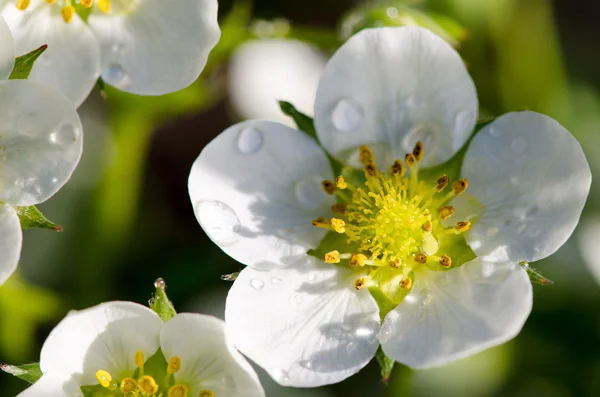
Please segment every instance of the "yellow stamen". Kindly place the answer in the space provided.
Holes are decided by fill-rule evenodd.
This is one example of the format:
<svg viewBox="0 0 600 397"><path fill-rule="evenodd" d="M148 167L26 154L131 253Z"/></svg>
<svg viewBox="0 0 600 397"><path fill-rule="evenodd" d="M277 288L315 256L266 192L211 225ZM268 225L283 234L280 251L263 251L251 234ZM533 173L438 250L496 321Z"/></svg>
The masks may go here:
<svg viewBox="0 0 600 397"><path fill-rule="evenodd" d="M323 217L318 217L312 221L312 225L319 228L328 228L329 226L329 221L327 218Z"/></svg>
<svg viewBox="0 0 600 397"><path fill-rule="evenodd" d="M55 0L47 0L45 1L49 4L53 4L57 1Z"/></svg>
<svg viewBox="0 0 600 397"><path fill-rule="evenodd" d="M138 385L141 392L150 395L152 395L158 392L159 387L154 378L150 376L143 376L139 381Z"/></svg>
<svg viewBox="0 0 600 397"><path fill-rule="evenodd" d="M322 187L323 189L326 193L331 195L335 193L336 187L335 183L329 180L326 180L322 181Z"/></svg>
<svg viewBox="0 0 600 397"><path fill-rule="evenodd" d="M459 196L460 195L467 189L468 185L468 180L466 179L459 179L452 184L452 189L455 196Z"/></svg>
<svg viewBox="0 0 600 397"><path fill-rule="evenodd" d="M393 268L400 268L401 264L401 263L400 259L396 258L394 258L389 261L389 266Z"/></svg>
<svg viewBox="0 0 600 397"><path fill-rule="evenodd" d="M367 146L361 146L360 149L360 156L359 154L360 162L365 166L369 164L374 162L374 157L373 153L369 147Z"/></svg>
<svg viewBox="0 0 600 397"><path fill-rule="evenodd" d="M342 189L342 190L347 188L348 186L343 176L338 176L336 179L336 184L337 188Z"/></svg>
<svg viewBox="0 0 600 397"><path fill-rule="evenodd" d="M405 278L399 282L401 288L405 289L406 290L410 289L412 286L412 279L407 277L408 278Z"/></svg>
<svg viewBox="0 0 600 397"><path fill-rule="evenodd" d="M137 367L141 369L143 369L145 361L145 359L144 355L141 351L137 351L135 354L134 358L134 362Z"/></svg>
<svg viewBox="0 0 600 397"><path fill-rule="evenodd" d="M405 157L405 162L408 167L411 168L413 167L416 161L416 159L413 153L407 153Z"/></svg>
<svg viewBox="0 0 600 397"><path fill-rule="evenodd" d="M344 203L335 203L331 208L332 212L342 215L343 215L346 213L347 209L347 205Z"/></svg>
<svg viewBox="0 0 600 397"><path fill-rule="evenodd" d="M418 141L415 146L412 152L412 153L415 158L416 162L420 162L422 160L424 153L424 147L422 142L420 141Z"/></svg>
<svg viewBox="0 0 600 397"><path fill-rule="evenodd" d="M181 384L177 384L169 388L168 393L168 397L187 397L188 390L186 386Z"/></svg>
<svg viewBox="0 0 600 397"><path fill-rule="evenodd" d="M102 12L106 13L110 12L111 6L110 0L99 0L98 3L98 7Z"/></svg>
<svg viewBox="0 0 600 397"><path fill-rule="evenodd" d="M470 229L471 227L471 223L467 221L460 221L462 222L457 222L455 229L457 232L461 233L466 231Z"/></svg>
<svg viewBox="0 0 600 397"><path fill-rule="evenodd" d="M379 175L377 167L374 161L370 163L366 164L364 168L364 172L366 177L369 178L369 177L374 178L378 176Z"/></svg>
<svg viewBox="0 0 600 397"><path fill-rule="evenodd" d="M106 371L102 370L98 370L96 373L96 378L100 385L103 387L112 391L116 389L117 387L117 383L113 379L111 375Z"/></svg>
<svg viewBox="0 0 600 397"><path fill-rule="evenodd" d="M69 5L66 6L61 9L61 14L63 19L65 23L70 23L73 17L75 11L73 6Z"/></svg>
<svg viewBox="0 0 600 397"><path fill-rule="evenodd" d="M357 279L355 283L355 287L358 291L359 290L365 287L367 282L367 279L365 278L359 278L361 279Z"/></svg>
<svg viewBox="0 0 600 397"><path fill-rule="evenodd" d="M91 8L93 4L93 0L80 0L80 4L87 8Z"/></svg>
<svg viewBox="0 0 600 397"><path fill-rule="evenodd" d="M390 170L390 174L393 175L397 175L401 177L404 176L405 170L401 161L399 160L395 160Z"/></svg>
<svg viewBox="0 0 600 397"><path fill-rule="evenodd" d="M168 374L174 374L178 372L180 370L181 366L181 358L177 356L173 356L175 357L172 357L168 364L167 371Z"/></svg>
<svg viewBox="0 0 600 397"><path fill-rule="evenodd" d="M325 254L324 259L325 262L328 263L332 264L341 262L340 261L340 256L339 251L335 250L334 250Z"/></svg>
<svg viewBox="0 0 600 397"><path fill-rule="evenodd" d="M428 220L422 226L423 231L427 232L431 232L433 228L432 222Z"/></svg>
<svg viewBox="0 0 600 397"><path fill-rule="evenodd" d="M445 206L438 209L438 212L442 220L445 220L452 216L455 210L454 207L450 206Z"/></svg>
<svg viewBox="0 0 600 397"><path fill-rule="evenodd" d="M341 234L345 232L345 223L343 220L336 218L332 218L330 222L332 227L334 231Z"/></svg>
<svg viewBox="0 0 600 397"><path fill-rule="evenodd" d="M442 267L446 268L450 268L452 264L452 261L450 257L445 254L443 254L440 259L439 262Z"/></svg>
<svg viewBox="0 0 600 397"><path fill-rule="evenodd" d="M447 175L444 175L437 179L436 184L436 190L438 193L442 191L448 184L449 183L449 179Z"/></svg>
<svg viewBox="0 0 600 397"><path fill-rule="evenodd" d="M215 393L209 390L203 390L199 393L198 397L215 397Z"/></svg>
<svg viewBox="0 0 600 397"><path fill-rule="evenodd" d="M120 386L120 390L122 394L126 394L132 392L136 390L138 386L137 381L132 378L128 377L123 379Z"/></svg>
<svg viewBox="0 0 600 397"><path fill-rule="evenodd" d="M415 256L415 262L419 263L420 264L425 264L427 261L427 255L423 254L425 253L420 253Z"/></svg>
<svg viewBox="0 0 600 397"><path fill-rule="evenodd" d="M22 11L26 9L27 9L30 4L30 0L17 0L16 6L18 10Z"/></svg>
<svg viewBox="0 0 600 397"><path fill-rule="evenodd" d="M367 257L365 255L361 254L355 254L350 258L349 265L352 266L358 266L363 267L365 266L365 262L367 259Z"/></svg>

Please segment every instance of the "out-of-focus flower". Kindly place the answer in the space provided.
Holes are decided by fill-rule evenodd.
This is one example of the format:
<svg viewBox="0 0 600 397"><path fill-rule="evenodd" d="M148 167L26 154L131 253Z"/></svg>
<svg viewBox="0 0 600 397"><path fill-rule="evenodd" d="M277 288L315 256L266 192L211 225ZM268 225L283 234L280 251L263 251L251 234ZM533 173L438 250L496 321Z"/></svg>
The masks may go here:
<svg viewBox="0 0 600 397"><path fill-rule="evenodd" d="M49 49L38 59L29 78L58 87L77 107L87 98L100 75L106 83L128 92L143 95L160 95L183 89L196 80L206 64L209 52L216 44L220 36L217 20L217 0L82 0L78 9L90 8L88 15L83 18L77 13L71 0L18 0L5 5L2 14L7 21L15 38L18 52L24 53L47 43Z"/></svg>
<svg viewBox="0 0 600 397"><path fill-rule="evenodd" d="M251 41L238 48L232 57L230 64L229 77L229 94L234 107L245 119L263 119L290 124L291 120L282 113L278 104L278 100L284 100L294 103L300 111L307 112L312 110L319 78L326 62L326 58L316 49L305 43L296 40L282 39L264 39Z"/></svg>
<svg viewBox="0 0 600 397"><path fill-rule="evenodd" d="M20 394L20 397L49 396L53 397L155 395L186 397L212 397L219 396L242 397L263 397L264 393L255 373L249 364L225 339L223 322L213 317L197 314L181 313L172 318L166 323L153 311L143 306L130 302L109 302L82 311L70 313L51 333L42 348L40 365L43 375L35 384Z"/></svg>
<svg viewBox="0 0 600 397"><path fill-rule="evenodd" d="M467 142L475 127L478 103L475 88L460 56L442 39L421 27L365 29L344 44L327 64L319 85L315 106L315 125L320 145L302 132L267 121L245 121L226 130L204 149L191 170L189 187L197 218L209 237L233 258L248 266L237 278L227 298L226 318L234 344L283 385L316 386L340 381L362 369L374 355L380 343L386 356L415 368L439 366L509 340L519 333L532 308L532 287L521 261L536 261L554 253L573 232L590 189L591 174L580 144L556 121L535 112L511 112L484 126L470 141L464 157L452 158ZM336 179L324 148L336 160L347 165Z"/></svg>
<svg viewBox="0 0 600 397"><path fill-rule="evenodd" d="M596 216L590 216L582 224L578 234L578 243L583 261L598 284L600 285L600 217Z"/></svg>
<svg viewBox="0 0 600 397"><path fill-rule="evenodd" d="M80 120L72 103L53 87L26 80L7 80L13 68L15 59L14 43L8 27L0 17L0 284L4 283L17 267L21 251L22 237L20 221L15 206L30 206L44 202L53 195L67 182L79 161L82 150L82 128Z"/></svg>

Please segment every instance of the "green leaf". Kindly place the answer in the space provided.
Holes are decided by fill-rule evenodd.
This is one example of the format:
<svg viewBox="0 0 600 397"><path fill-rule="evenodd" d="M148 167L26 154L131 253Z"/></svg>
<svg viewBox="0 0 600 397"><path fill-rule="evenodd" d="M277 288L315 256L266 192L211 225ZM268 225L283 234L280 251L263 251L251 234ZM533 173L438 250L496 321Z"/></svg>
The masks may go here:
<svg viewBox="0 0 600 397"><path fill-rule="evenodd" d="M40 47L24 55L20 56L16 58L14 67L9 79L27 79L32 69L35 62L39 57L39 56L49 47L45 44Z"/></svg>
<svg viewBox="0 0 600 397"><path fill-rule="evenodd" d="M279 101L280 108L284 114L292 118L296 124L299 129L314 138L318 140L315 129L313 119L297 110L294 105L288 102L284 101Z"/></svg>
<svg viewBox="0 0 600 397"><path fill-rule="evenodd" d="M380 346L377 351L376 358L380 366L381 374L383 382L387 384L396 361L386 356Z"/></svg>
<svg viewBox="0 0 600 397"><path fill-rule="evenodd" d="M54 223L49 220L34 206L26 206L22 207L15 207L20 220L21 226L23 230L34 228L38 228L51 229L57 231L62 231L62 227Z"/></svg>
<svg viewBox="0 0 600 397"><path fill-rule="evenodd" d="M149 306L152 310L158 314L161 319L165 322L169 321L172 318L177 314L175 309L172 303L168 298L166 292L166 283L162 278L158 278L154 284L156 289L155 293L149 302Z"/></svg>
<svg viewBox="0 0 600 397"><path fill-rule="evenodd" d="M40 368L39 363L32 363L30 364L24 364L19 366L6 364L1 364L0 367L1 370L7 373L17 377L31 384L35 383L42 376L42 372Z"/></svg>

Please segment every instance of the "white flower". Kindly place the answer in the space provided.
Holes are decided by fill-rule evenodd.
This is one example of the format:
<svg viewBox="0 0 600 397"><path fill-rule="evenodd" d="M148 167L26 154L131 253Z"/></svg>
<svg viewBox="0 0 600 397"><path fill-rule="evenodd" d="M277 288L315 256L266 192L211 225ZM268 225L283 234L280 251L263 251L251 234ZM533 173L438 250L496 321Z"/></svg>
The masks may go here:
<svg viewBox="0 0 600 397"><path fill-rule="evenodd" d="M85 21L76 13L71 0L16 0L7 3L2 12L16 40L18 53L25 53L45 44L49 46L33 68L30 79L56 86L78 107L91 91L100 75L106 83L128 92L143 95L160 95L183 89L193 82L204 68L210 51L216 44L221 34L217 22L217 0L81 0L79 10L89 7L89 15Z"/></svg>
<svg viewBox="0 0 600 397"><path fill-rule="evenodd" d="M343 168L345 178L335 178L324 150L305 133L268 121L247 121L227 129L204 149L193 166L189 181L190 194L200 226L225 252L248 267L242 271L229 292L225 316L235 345L281 384L308 387L338 382L360 370L372 359L380 343L387 356L414 368L438 366L509 340L520 331L532 308L532 286L519 261L537 261L555 252L575 229L592 181L589 168L578 142L556 121L535 112L513 112L498 118L478 132L468 146L459 178L451 182L444 174L454 172L443 165L466 143L475 126L478 104L475 88L459 55L443 40L423 28L405 27L370 29L358 33L337 51L326 67L316 95L315 125L322 147L340 162L363 168L364 174Z"/></svg>
<svg viewBox="0 0 600 397"><path fill-rule="evenodd" d="M67 182L79 161L81 155L83 139L80 120L72 103L59 92L48 86L26 80L7 80L14 65L15 55L13 39L5 22L0 17L0 285L4 283L17 267L20 255L22 239L21 225L14 206L28 206L42 203L52 196Z"/></svg>
<svg viewBox="0 0 600 397"><path fill-rule="evenodd" d="M146 307L130 302L108 302L82 311L72 312L51 332L42 349L40 364L43 375L35 384L20 394L19 397L32 397L129 396L139 391L143 396L162 395L166 397L263 397L264 393L256 375L252 368L245 360L225 339L223 321L210 316L185 313L176 315L165 324L156 313Z"/></svg>

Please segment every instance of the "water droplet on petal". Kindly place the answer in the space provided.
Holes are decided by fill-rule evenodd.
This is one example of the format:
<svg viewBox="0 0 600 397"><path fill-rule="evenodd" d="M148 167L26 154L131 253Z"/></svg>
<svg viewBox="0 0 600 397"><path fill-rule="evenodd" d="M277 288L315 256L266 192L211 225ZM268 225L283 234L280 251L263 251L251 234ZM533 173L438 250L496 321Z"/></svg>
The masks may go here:
<svg viewBox="0 0 600 397"><path fill-rule="evenodd" d="M307 276L308 281L315 281L316 277L316 273L313 272L311 273Z"/></svg>
<svg viewBox="0 0 600 397"><path fill-rule="evenodd" d="M487 235L488 237L492 237L499 233L499 229L496 227L489 227L487 231Z"/></svg>
<svg viewBox="0 0 600 397"><path fill-rule="evenodd" d="M352 341L350 341L346 346L346 350L349 355L352 355L358 348L358 342L354 340Z"/></svg>
<svg viewBox="0 0 600 397"><path fill-rule="evenodd" d="M203 200L196 203L196 216L207 235L218 245L225 246L234 244L240 239L241 224L239 219L235 212L227 204L214 200Z"/></svg>
<svg viewBox="0 0 600 397"><path fill-rule="evenodd" d="M489 126L488 128L488 132L490 136L494 137L498 137L501 135L501 131L496 128L493 126Z"/></svg>
<svg viewBox="0 0 600 397"><path fill-rule="evenodd" d="M332 114L332 120L333 124L339 131L346 132L351 132L356 130L363 124L365 115L364 114L364 110L361 104L355 100L343 98L336 105Z"/></svg>
<svg viewBox="0 0 600 397"><path fill-rule="evenodd" d="M113 43L111 46L111 51L116 54L121 52L124 50L125 46L125 44L121 43Z"/></svg>
<svg viewBox="0 0 600 397"><path fill-rule="evenodd" d="M287 382L289 379L288 373L284 370L280 369L271 369L269 372L274 379L279 382L284 381L282 382Z"/></svg>
<svg viewBox="0 0 600 397"><path fill-rule="evenodd" d="M303 179L296 183L294 190L295 197L302 208L309 210L313 210L321 206L325 195L321 184L323 179L316 176L311 176Z"/></svg>
<svg viewBox="0 0 600 397"><path fill-rule="evenodd" d="M77 128L73 124L69 123L61 123L54 131L50 133L49 138L50 142L57 145L66 145L71 144L77 141L78 133Z"/></svg>
<svg viewBox="0 0 600 397"><path fill-rule="evenodd" d="M220 382L222 386L222 388L229 392L234 392L237 388L237 384L235 379L231 374L227 372L221 378Z"/></svg>
<svg viewBox="0 0 600 397"><path fill-rule="evenodd" d="M262 280L258 279L252 279L250 283L253 289L260 290L264 287L264 283Z"/></svg>
<svg viewBox="0 0 600 397"><path fill-rule="evenodd" d="M428 289L424 289L420 291L421 304L422 303L423 305L427 305L431 302L432 298L431 293Z"/></svg>
<svg viewBox="0 0 600 397"><path fill-rule="evenodd" d="M518 154L523 154L527 149L527 142L525 138L521 136L520 136L516 138L511 142L510 147L513 151L514 152Z"/></svg>
<svg viewBox="0 0 600 397"><path fill-rule="evenodd" d="M255 128L250 126L245 128L239 133L237 142L238 148L241 152L245 154L249 154L254 153L258 151L262 145L263 141L263 136L261 132Z"/></svg>
<svg viewBox="0 0 600 397"><path fill-rule="evenodd" d="M110 84L118 87L123 85L126 81L126 74L123 68L123 66L117 63L112 63L104 69L102 74L102 78Z"/></svg>
<svg viewBox="0 0 600 397"><path fill-rule="evenodd" d="M272 283L274 284L278 284L282 283L283 280L281 278L273 277L271 280Z"/></svg>
<svg viewBox="0 0 600 397"><path fill-rule="evenodd" d="M456 117L455 120L455 129L457 132L461 132L469 130L471 130L472 123L473 119L470 112L459 112Z"/></svg>

